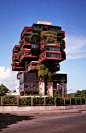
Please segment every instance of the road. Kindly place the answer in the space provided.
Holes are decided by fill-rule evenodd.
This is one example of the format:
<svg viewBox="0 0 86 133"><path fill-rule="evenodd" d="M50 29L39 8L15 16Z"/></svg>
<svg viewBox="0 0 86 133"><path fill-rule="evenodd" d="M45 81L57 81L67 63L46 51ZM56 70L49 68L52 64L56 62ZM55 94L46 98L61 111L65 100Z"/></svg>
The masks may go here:
<svg viewBox="0 0 86 133"><path fill-rule="evenodd" d="M15 121L17 122L10 124L12 125L9 125L5 128L1 129L1 133L86 133L86 111L81 112L83 113L79 113L65 114L37 114L22 114L28 119L24 119L24 118L19 121ZM18 118L19 120L21 117L21 115L19 115ZM14 117L12 119L16 117L14 115Z"/></svg>

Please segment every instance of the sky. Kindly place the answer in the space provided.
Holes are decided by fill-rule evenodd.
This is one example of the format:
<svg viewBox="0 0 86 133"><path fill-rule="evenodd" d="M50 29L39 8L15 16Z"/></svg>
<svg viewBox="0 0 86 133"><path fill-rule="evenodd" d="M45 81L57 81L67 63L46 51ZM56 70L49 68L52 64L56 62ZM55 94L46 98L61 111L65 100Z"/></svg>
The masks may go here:
<svg viewBox="0 0 86 133"><path fill-rule="evenodd" d="M20 36L20 34L25 26L32 26L32 24L37 22L39 20L49 21L52 22L52 25L57 26L61 26L63 31L64 30L66 35L65 39L66 43L66 50L65 48L66 56L66 60L60 63L60 72L58 73L67 73L67 87L68 93L75 92L78 90L86 90L86 1L84 0L2 0L4 1L0 1L0 84L3 84L2 83L8 87L11 91L15 90L19 86L19 82L16 78L16 76L17 72L12 71L11 62L12 64L12 50L14 46L14 45L19 44Z"/></svg>

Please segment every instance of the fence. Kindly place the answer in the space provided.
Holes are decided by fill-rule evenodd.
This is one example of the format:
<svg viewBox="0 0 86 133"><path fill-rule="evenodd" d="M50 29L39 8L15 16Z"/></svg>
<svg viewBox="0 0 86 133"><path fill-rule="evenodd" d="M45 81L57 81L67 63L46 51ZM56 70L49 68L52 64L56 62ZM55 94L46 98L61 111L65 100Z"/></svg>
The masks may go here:
<svg viewBox="0 0 86 133"><path fill-rule="evenodd" d="M86 104L86 98L64 98L50 97L13 97L1 96L0 99L0 105L3 106L11 106L9 105L16 106L26 106L24 105L31 106L47 106L52 105L55 106L53 105L57 106L61 106L76 105L81 105Z"/></svg>

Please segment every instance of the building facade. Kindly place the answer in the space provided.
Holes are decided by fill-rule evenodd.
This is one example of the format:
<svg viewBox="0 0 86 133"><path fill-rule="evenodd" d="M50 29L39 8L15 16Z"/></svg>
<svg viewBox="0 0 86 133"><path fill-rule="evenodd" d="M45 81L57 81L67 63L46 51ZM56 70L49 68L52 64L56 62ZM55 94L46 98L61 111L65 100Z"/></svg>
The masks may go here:
<svg viewBox="0 0 86 133"><path fill-rule="evenodd" d="M12 52L12 70L14 71L18 71L17 78L18 79L20 80L19 89L20 95L22 95L26 93L41 93L39 94L44 95L46 94L52 96L53 96L53 93L58 92L62 94L62 95L66 94L67 90L67 74L59 74L55 72L58 72L60 69L60 62L61 62L66 59L66 54L64 50L66 46L64 38L65 38L65 33L61 28L60 26L54 26L50 23L52 22L41 21L36 22L38 23L32 25L31 27L27 26L25 26L21 33L20 38L19 45L15 45Z"/></svg>

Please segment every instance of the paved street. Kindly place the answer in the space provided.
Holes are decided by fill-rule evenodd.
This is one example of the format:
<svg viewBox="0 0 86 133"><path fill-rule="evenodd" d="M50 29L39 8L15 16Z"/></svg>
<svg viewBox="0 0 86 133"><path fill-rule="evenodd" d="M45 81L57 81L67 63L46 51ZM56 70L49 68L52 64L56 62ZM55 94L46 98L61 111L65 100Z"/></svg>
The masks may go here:
<svg viewBox="0 0 86 133"><path fill-rule="evenodd" d="M5 128L1 129L1 133L86 133L86 111L82 111L81 113L77 112L79 113L73 113L63 114L65 113L59 114L58 113L56 114L55 112L51 114L52 113L36 114L38 113L32 114L27 113L21 114L14 115L16 114L14 114L12 119L15 118L13 119L17 118L15 122L9 125ZM12 120L11 121L12 123ZM9 124L9 121L8 122Z"/></svg>

